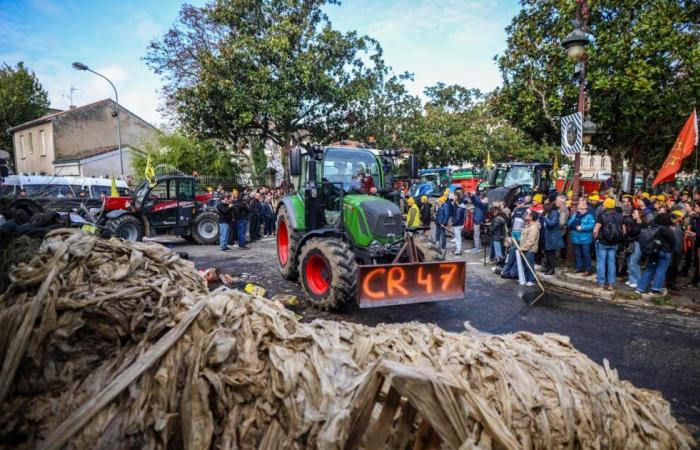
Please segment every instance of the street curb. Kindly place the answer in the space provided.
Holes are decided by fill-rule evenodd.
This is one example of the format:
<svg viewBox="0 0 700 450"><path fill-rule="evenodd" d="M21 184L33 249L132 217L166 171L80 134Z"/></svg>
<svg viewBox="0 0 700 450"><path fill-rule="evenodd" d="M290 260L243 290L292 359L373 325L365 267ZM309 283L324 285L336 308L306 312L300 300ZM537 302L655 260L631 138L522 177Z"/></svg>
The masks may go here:
<svg viewBox="0 0 700 450"><path fill-rule="evenodd" d="M693 314L700 314L700 309L691 308L683 305L661 305L653 303L655 296L648 294L644 294L638 299L629 298L622 295L616 295L615 291L607 291L602 288L587 286L583 284L589 280L563 280L554 275L549 275L537 274L542 283L571 293L584 295L604 300L616 304L624 304L654 309L668 310L672 310L677 312Z"/></svg>
<svg viewBox="0 0 700 450"><path fill-rule="evenodd" d="M540 281L544 284L548 284L556 287L562 289L603 299L610 301L614 300L615 296L614 291L606 291L605 289L601 288L587 286L576 282L564 280L556 277L556 275L548 275L538 274Z"/></svg>

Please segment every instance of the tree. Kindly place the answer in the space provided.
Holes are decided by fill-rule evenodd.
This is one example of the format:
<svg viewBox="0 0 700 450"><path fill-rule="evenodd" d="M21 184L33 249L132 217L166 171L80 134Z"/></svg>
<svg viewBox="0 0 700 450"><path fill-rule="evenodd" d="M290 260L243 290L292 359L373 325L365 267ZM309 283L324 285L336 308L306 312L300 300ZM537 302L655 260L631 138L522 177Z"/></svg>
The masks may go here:
<svg viewBox="0 0 700 450"><path fill-rule="evenodd" d="M430 164L434 166L459 165L467 163L483 166L490 151L493 161L538 159L536 155L546 156L551 150L535 144L523 133L495 114L490 96L484 94L477 89L470 89L457 85L438 84L427 87L424 92L428 99L423 113L405 125L408 146L414 150L423 166Z"/></svg>
<svg viewBox="0 0 700 450"><path fill-rule="evenodd" d="M588 75L591 118L601 127L592 148L610 153L615 171L620 169L622 160L629 157L631 149L636 146L644 156L642 164L656 169L675 139L675 134L696 102L700 84L700 51L697 19L700 9L696 2L684 0L600 0L590 3L590 31L593 37L588 49ZM576 111L578 87L571 79L573 68L561 46L561 39L571 31L576 4L568 0L521 0L522 9L507 28L507 50L497 58L504 84L496 93L498 110L507 119L539 142L555 144L559 141L559 117Z"/></svg>
<svg viewBox="0 0 700 450"><path fill-rule="evenodd" d="M148 157L150 156L152 165L166 164L185 174L191 174L195 172L204 175L227 177L238 176L241 172L241 168L232 150L221 147L211 140L200 140L189 138L179 131L169 133L160 132L154 142L146 144L143 149L143 154L135 154L133 165L137 176L142 176L145 172Z"/></svg>
<svg viewBox="0 0 700 450"><path fill-rule="evenodd" d="M316 141L329 139L328 133L338 130L350 112L352 104L369 95L388 73L379 44L371 38L352 32L342 33L333 29L321 7L340 3L335 0L233 0L225 2L214 2L202 7L183 6L177 23L162 38L151 43L146 58L150 67L165 78L166 84L163 91L167 105L185 132L201 139L216 139L231 145L248 136L264 141L270 139L286 150L303 134L310 134Z"/></svg>
<svg viewBox="0 0 700 450"><path fill-rule="evenodd" d="M5 150L12 154L12 138L6 129L42 116L48 111L49 103L47 91L43 89L35 74L24 66L22 61L13 67L5 63L0 67L0 150Z"/></svg>

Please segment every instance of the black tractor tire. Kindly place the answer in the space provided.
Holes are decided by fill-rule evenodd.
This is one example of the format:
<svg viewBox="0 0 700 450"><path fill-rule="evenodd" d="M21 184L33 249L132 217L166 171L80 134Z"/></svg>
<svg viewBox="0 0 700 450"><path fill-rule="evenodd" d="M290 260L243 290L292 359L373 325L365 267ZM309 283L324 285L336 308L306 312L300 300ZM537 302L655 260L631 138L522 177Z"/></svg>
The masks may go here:
<svg viewBox="0 0 700 450"><path fill-rule="evenodd" d="M291 228L289 217L289 213L283 204L278 211L276 240L278 261L281 274L286 280L295 281L298 279L298 271L297 262L294 257L301 237L300 233Z"/></svg>
<svg viewBox="0 0 700 450"><path fill-rule="evenodd" d="M445 258L445 254L433 240L425 236L415 236L414 241L418 255L419 262L443 261Z"/></svg>
<svg viewBox="0 0 700 450"><path fill-rule="evenodd" d="M191 233L192 238L199 244L204 245L211 245L218 244L219 240L219 230L218 221L219 217L217 213L212 211L206 211L198 214L195 218L192 226Z"/></svg>
<svg viewBox="0 0 700 450"><path fill-rule="evenodd" d="M125 214L115 218L106 220L105 227L110 236L129 241L142 241L144 234L143 224L135 217L129 214Z"/></svg>
<svg viewBox="0 0 700 450"><path fill-rule="evenodd" d="M302 289L313 305L321 309L336 311L341 311L351 304L356 301L357 287L357 275L358 269L352 249L340 239L331 237L310 238L302 247L299 258L300 277Z"/></svg>

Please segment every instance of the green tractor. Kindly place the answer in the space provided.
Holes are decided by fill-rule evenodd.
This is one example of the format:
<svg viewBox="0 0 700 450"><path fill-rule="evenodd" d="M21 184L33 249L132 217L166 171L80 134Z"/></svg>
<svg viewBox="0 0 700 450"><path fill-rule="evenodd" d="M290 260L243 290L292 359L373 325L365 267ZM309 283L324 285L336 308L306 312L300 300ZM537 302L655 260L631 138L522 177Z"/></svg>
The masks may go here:
<svg viewBox="0 0 700 450"><path fill-rule="evenodd" d="M329 146L311 145L292 149L290 156L290 172L295 189L294 193L283 198L278 207L277 238L277 253L281 274L288 280L299 280L307 297L319 308L339 310L358 300L360 307L433 300L445 298L458 283L463 291L463 266L461 283L457 281L444 292L439 290L446 284L425 286L433 288L427 295L411 285L419 269L423 278L440 276L439 271L447 272L449 263L444 263L442 268L428 265L443 260L443 255L433 242L405 228L402 214L392 190L391 166L398 152L371 149L354 142L343 141ZM412 154L407 161L415 175L416 164Z"/></svg>

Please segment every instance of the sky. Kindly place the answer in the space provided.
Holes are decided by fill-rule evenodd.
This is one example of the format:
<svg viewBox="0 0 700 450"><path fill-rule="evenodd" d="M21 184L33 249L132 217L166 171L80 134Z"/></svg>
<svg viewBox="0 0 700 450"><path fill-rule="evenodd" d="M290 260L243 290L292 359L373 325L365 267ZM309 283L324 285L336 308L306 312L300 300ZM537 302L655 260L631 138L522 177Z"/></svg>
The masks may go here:
<svg viewBox="0 0 700 450"><path fill-rule="evenodd" d="M158 92L163 82L146 65L143 59L149 42L165 33L176 19L183 0L91 0L0 0L0 62L14 65L21 60L34 71L49 94L52 108L66 109L70 104L70 92L73 87L73 104L79 105L113 96L113 91L106 81L88 72L75 71L70 65L78 60L110 79L117 87L120 104L151 123L158 125L164 122L158 109L161 104ZM334 27L343 31L353 30L376 38L383 48L385 61L398 73L408 71L414 74L416 80L408 85L411 94L422 94L423 88L439 81L489 91L500 85L500 75L492 57L504 50L506 37L504 29L519 9L517 0L344 0L341 6L331 5L325 8ZM190 0L195 5L205 2Z"/></svg>

